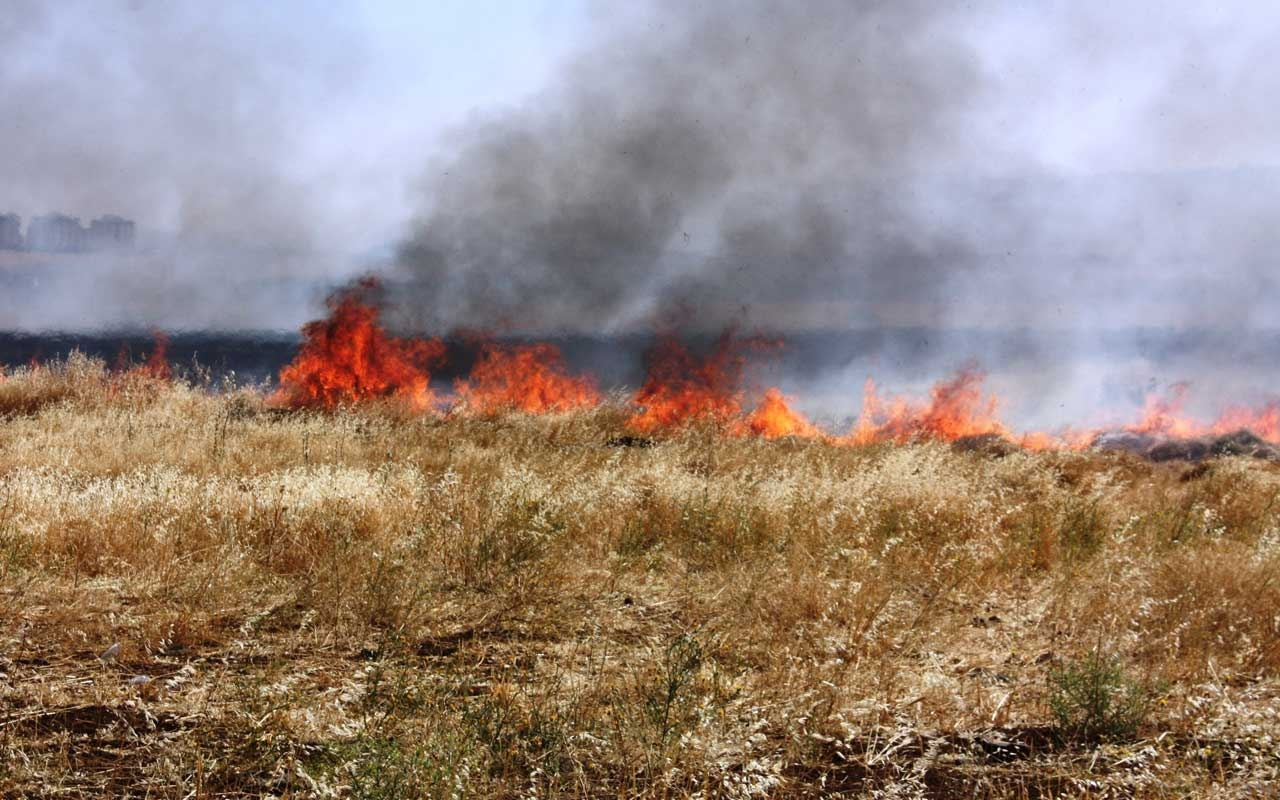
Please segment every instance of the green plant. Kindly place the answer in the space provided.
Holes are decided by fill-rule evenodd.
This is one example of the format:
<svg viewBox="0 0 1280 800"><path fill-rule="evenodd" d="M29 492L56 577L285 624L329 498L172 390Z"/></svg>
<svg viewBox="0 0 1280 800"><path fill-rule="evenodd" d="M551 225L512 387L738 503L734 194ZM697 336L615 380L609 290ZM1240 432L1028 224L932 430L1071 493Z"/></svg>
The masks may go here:
<svg viewBox="0 0 1280 800"><path fill-rule="evenodd" d="M1122 741L1134 738L1151 710L1156 692L1151 683L1129 676L1117 657L1106 655L1096 649L1084 658L1070 661L1059 668L1051 670L1049 675L1050 693L1049 703L1057 724L1059 734L1065 739L1073 741Z"/></svg>
<svg viewBox="0 0 1280 800"><path fill-rule="evenodd" d="M457 688L450 680L432 681L399 655L404 644L392 632L378 645L377 659L367 671L365 691L359 702L360 733L351 744L345 759L350 775L351 797L373 800L407 797L436 798L455 797L466 783L475 757L475 743L451 712L449 697Z"/></svg>
<svg viewBox="0 0 1280 800"><path fill-rule="evenodd" d="M408 745L400 740L392 738L362 737L358 743L358 756L354 763L351 778L351 797L363 800L388 800L406 797L448 797L452 795L452 781L448 769L423 748Z"/></svg>
<svg viewBox="0 0 1280 800"><path fill-rule="evenodd" d="M656 744L663 750L672 742L678 739L688 720L688 706L692 703L691 691L703 662L703 647L695 635L685 633L675 638L666 648L664 656L652 683L646 687L643 712L655 735Z"/></svg>
<svg viewBox="0 0 1280 800"><path fill-rule="evenodd" d="M537 696L519 696L503 686L482 695L465 709L463 719L474 738L487 752L490 773L496 779L512 779L523 780L532 775L556 776L569 766L567 758L570 734L564 714L556 706L555 697Z"/></svg>
<svg viewBox="0 0 1280 800"><path fill-rule="evenodd" d="M1083 499L1073 503L1066 509L1059 527L1059 541L1062 549L1068 560L1077 561L1088 559L1100 549L1104 541L1105 533L1105 519L1100 508L1099 498Z"/></svg>

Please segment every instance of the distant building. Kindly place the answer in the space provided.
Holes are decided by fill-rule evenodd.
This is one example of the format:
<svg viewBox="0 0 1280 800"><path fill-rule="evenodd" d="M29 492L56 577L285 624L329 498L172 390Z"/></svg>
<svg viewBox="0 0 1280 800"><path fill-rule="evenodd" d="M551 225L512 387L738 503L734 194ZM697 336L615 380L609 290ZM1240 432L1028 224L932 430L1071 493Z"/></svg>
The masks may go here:
<svg viewBox="0 0 1280 800"><path fill-rule="evenodd" d="M88 232L81 224L79 218L57 213L34 217L29 224L27 235L27 248L33 251L66 253L81 252L86 249Z"/></svg>
<svg viewBox="0 0 1280 800"><path fill-rule="evenodd" d="M20 250L23 245L23 238L21 228L21 217L12 213L0 214L0 250Z"/></svg>
<svg viewBox="0 0 1280 800"><path fill-rule="evenodd" d="M107 215L91 221L87 239L89 249L95 250L124 249L133 249L136 233L136 227L134 222L114 215Z"/></svg>

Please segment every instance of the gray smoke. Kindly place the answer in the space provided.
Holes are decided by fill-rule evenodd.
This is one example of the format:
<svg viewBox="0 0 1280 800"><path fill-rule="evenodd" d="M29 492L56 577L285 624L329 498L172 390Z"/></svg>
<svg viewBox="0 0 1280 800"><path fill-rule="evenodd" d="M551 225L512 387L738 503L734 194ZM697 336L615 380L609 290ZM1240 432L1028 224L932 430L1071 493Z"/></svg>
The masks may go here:
<svg viewBox="0 0 1280 800"><path fill-rule="evenodd" d="M1026 3L841 0L783 3L755 0L694 4L659 1L619 19L610 5L593 28L593 42L545 92L457 131L454 152L432 163L423 181L424 208L399 257L410 292L402 296L407 321L433 331L457 325L606 331L663 321L708 328L731 321L791 329L909 325L1075 329L1269 324L1280 305L1280 284L1270 276L1280 235L1274 210L1280 206L1280 119L1273 102L1280 74L1269 62L1280 14L1251 4Z"/></svg>
<svg viewBox="0 0 1280 800"><path fill-rule="evenodd" d="M300 25L296 9L267 4L168 3L157 0L67 0L58 3L6 0L0 18L0 212L15 211L27 218L54 210L89 218L116 213L139 222L139 246L136 255L45 259L7 255L2 273L16 283L0 301L0 329L162 325L166 327L296 325L324 290L299 288L335 269L351 222L334 213L336 187L327 187L305 158L314 126L359 84L362 41L315 15Z"/></svg>
<svg viewBox="0 0 1280 800"><path fill-rule="evenodd" d="M315 185L294 172L298 160L285 157L308 142L297 122L312 119L322 104L350 88L359 66L358 47L345 51L331 46L340 35L318 35L314 19L299 33L294 19L269 9L228 4L214 13L202 5L140 0L41 2L8 0L0 30L0 86L5 108L0 130L0 180L5 197L35 212L56 209L87 215L116 211L177 235L289 247L309 245L318 231L312 221L316 201L305 193Z"/></svg>
<svg viewBox="0 0 1280 800"><path fill-rule="evenodd" d="M878 296L905 282L923 295L932 292L949 243L936 241L911 221L910 174L936 165L963 143L964 115L981 84L976 57L954 34L954 10L927 0L827 0L799 3L740 0L724 3L653 2L645 12L596 21L594 45L567 67L554 86L519 107L464 128L457 136L458 151L432 165L427 182L428 204L400 259L417 291L406 304L420 326L494 325L604 329L624 327L686 310L698 325L713 326L736 316L742 304L804 304L819 296L856 290Z"/></svg>
<svg viewBox="0 0 1280 800"><path fill-rule="evenodd" d="M126 326L289 328L322 312L326 288L352 274L370 249L396 253L388 295L404 326L438 334L456 326L608 333L662 324L705 329L731 323L797 332L864 331L846 351L825 337L796 341L783 360L846 408L869 372L888 386L918 389L967 357L1007 372L1041 419L1138 400L1147 386L1203 374L1239 401L1266 387L1278 340L1257 334L1280 319L1280 112L1280 72L1273 64L1280 9L1254 0L1197 0L1169 5L1123 0L745 0L595 4L577 55L520 102L493 110L475 64L506 63L495 88L509 97L522 85L509 66L546 60L521 23L497 36L463 3L411 15L412 3L303 3L6 0L0 19L0 212L126 215L139 221L139 251L51 265L0 251L0 330ZM426 96L406 90L429 75L476 115L438 143ZM447 10L492 59L461 52L447 26L431 27ZM401 228L410 183L418 214L409 230ZM386 26L411 30L389 44Z"/></svg>

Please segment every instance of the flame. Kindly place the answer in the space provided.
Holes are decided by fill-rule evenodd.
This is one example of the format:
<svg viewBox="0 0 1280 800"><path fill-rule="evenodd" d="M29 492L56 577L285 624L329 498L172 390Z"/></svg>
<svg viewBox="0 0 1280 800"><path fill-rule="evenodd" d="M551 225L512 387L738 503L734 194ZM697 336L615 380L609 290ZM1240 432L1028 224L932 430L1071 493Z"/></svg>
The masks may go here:
<svg viewBox="0 0 1280 800"><path fill-rule="evenodd" d="M785 436L812 438L823 437L822 432L802 415L791 408L788 399L776 388L768 388L765 393L762 402L747 418L747 426L751 432L769 439L773 439Z"/></svg>
<svg viewBox="0 0 1280 800"><path fill-rule="evenodd" d="M457 381L454 386L466 409L483 414L491 414L506 410L516 410L528 413L542 413L594 407L602 400L591 376L570 376L559 349L552 344L542 343L505 348L492 343L484 343L478 360L467 379Z"/></svg>
<svg viewBox="0 0 1280 800"><path fill-rule="evenodd" d="M153 349L145 362L138 368L139 372L152 379L166 382L172 379L172 371L167 356L170 343L170 338L162 331L155 329L152 333L154 341Z"/></svg>
<svg viewBox="0 0 1280 800"><path fill-rule="evenodd" d="M399 339L388 335L380 325L378 309L364 300L366 294L378 287L374 279L364 279L355 286L332 295L326 302L330 312L328 319L309 322L303 329L304 342L294 360L280 371L280 386L273 398L275 402L294 408L334 408L338 406L376 398L394 398L419 411L430 409L436 401L429 387L430 369L443 360L445 346L438 340Z"/></svg>
<svg viewBox="0 0 1280 800"><path fill-rule="evenodd" d="M1273 443L1280 443L1280 400L1273 400L1256 409L1239 406L1233 406L1226 408L1212 425L1212 432L1216 434L1225 434L1243 429L1251 431L1263 439Z"/></svg>
<svg viewBox="0 0 1280 800"><path fill-rule="evenodd" d="M705 358L699 358L673 336L661 336L648 355L648 374L632 401L641 408L629 418L628 427L640 433L649 433L661 428L677 427L695 420L707 420L730 427L740 420L742 413L741 375L745 362L743 343L736 339L731 332L726 332L718 340L711 353Z"/></svg>
<svg viewBox="0 0 1280 800"><path fill-rule="evenodd" d="M129 349L122 344L118 351L111 371L123 378L143 378L165 383L172 379L172 371L167 357L170 341L168 335L159 329L152 329L152 335L154 344L150 354L142 364L133 364ZM33 356L31 363L33 368L38 366L38 360Z"/></svg>
<svg viewBox="0 0 1280 800"><path fill-rule="evenodd" d="M720 426L727 435L755 435L770 439L788 436L818 438L836 444L902 443L922 439L953 441L969 436L996 435L1033 451L1089 448L1105 430L1119 430L1165 438L1188 438L1250 430L1265 440L1280 444L1280 399L1257 408L1230 406L1210 423L1184 414L1189 385L1175 383L1165 395L1149 394L1137 422L1105 428L1015 432L999 419L1000 399L984 389L985 373L970 364L933 386L925 400L882 394L871 377L866 380L861 413L853 429L844 437L829 436L792 407L792 401L777 388L766 388L759 404L747 413L743 383L749 352L777 344L756 338L742 340L727 330L706 356L698 356L674 336L661 336L647 355L647 377L632 399L635 409L625 424L636 433L650 433L704 419ZM364 299L378 284L369 278L328 298L329 317L304 326L304 342L294 360L280 372L280 387L272 399L285 406L331 408L370 399L396 398L418 411L437 406L430 388L430 370L444 360L445 347L439 339L402 339L389 336L380 326L378 309ZM482 341L478 358L469 376L454 383L463 413L491 414L506 410L541 413L596 407L602 399L592 376L570 374L560 350L550 343L507 346ZM155 347L145 364L130 371L165 381L172 375L166 357L168 337L157 331Z"/></svg>
<svg viewBox="0 0 1280 800"><path fill-rule="evenodd" d="M1171 386L1167 397L1151 393L1145 398L1143 414L1140 421L1131 425L1125 426L1125 430L1135 433L1175 437L1187 437L1199 435L1204 432L1204 425L1182 415L1189 386L1185 381Z"/></svg>
<svg viewBox="0 0 1280 800"><path fill-rule="evenodd" d="M952 441L965 436L988 434L1008 435L1008 431L997 417L998 399L995 395L983 395L985 374L974 366L965 366L949 379L938 383L931 389L929 402L923 404L904 397L881 398L872 379L868 378L865 386L862 412L848 440L855 444L886 442L905 442L922 438Z"/></svg>
<svg viewBox="0 0 1280 800"><path fill-rule="evenodd" d="M1183 411L1189 391L1189 384L1182 382L1171 386L1167 395L1150 394L1145 400L1143 414L1139 422L1125 427L1127 431L1170 438L1190 438L1231 433L1240 430L1248 430L1271 443L1280 443L1280 400L1272 400L1255 409L1241 405L1228 406L1211 422L1205 422L1185 415Z"/></svg>

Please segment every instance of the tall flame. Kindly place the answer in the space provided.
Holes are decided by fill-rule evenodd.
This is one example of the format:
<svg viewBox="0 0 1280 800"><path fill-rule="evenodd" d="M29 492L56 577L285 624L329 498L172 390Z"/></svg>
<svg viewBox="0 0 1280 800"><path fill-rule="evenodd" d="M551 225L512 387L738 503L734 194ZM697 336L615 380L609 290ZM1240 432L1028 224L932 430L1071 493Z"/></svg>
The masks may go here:
<svg viewBox="0 0 1280 800"><path fill-rule="evenodd" d="M172 371L167 356L170 343L170 339L162 330L153 330L154 346L146 361L140 368L141 372L147 376L159 381L168 381L172 379Z"/></svg>
<svg viewBox="0 0 1280 800"><path fill-rule="evenodd" d="M1183 415L1189 385L1183 382L1172 385L1167 396L1163 396L1152 393L1147 396L1144 403L1143 415L1140 421L1124 428L1130 432L1170 436L1194 436L1203 432L1202 426L1193 420Z"/></svg>
<svg viewBox="0 0 1280 800"><path fill-rule="evenodd" d="M304 342L294 360L280 371L280 387L274 398L279 403L296 408L329 408L375 398L392 398L403 401L413 410L428 410L436 401L430 389L430 370L444 359L444 346L439 340L400 339L387 334L380 325L378 308L364 301L366 295L378 286L374 279L365 279L354 287L338 292L326 301L331 314L327 319L310 322L303 329Z"/></svg>
<svg viewBox="0 0 1280 800"><path fill-rule="evenodd" d="M142 364L133 363L130 350L122 344L118 351L111 371L123 378L143 378L166 383L172 379L172 370L168 360L170 340L166 333L158 329L152 329L152 336L154 344L150 353ZM39 362L33 357L31 366L36 366Z"/></svg>
<svg viewBox="0 0 1280 800"><path fill-rule="evenodd" d="M1280 401L1273 400L1256 409L1239 406L1232 406L1225 409L1212 426L1213 433L1222 434L1244 429L1249 430L1271 443L1280 443Z"/></svg>
<svg viewBox="0 0 1280 800"><path fill-rule="evenodd" d="M488 414L512 409L532 414L592 407L599 404L601 399L592 376L570 376L558 348L548 342L507 348L487 342L481 345L480 356L467 379L454 382L457 392L467 410Z"/></svg>

